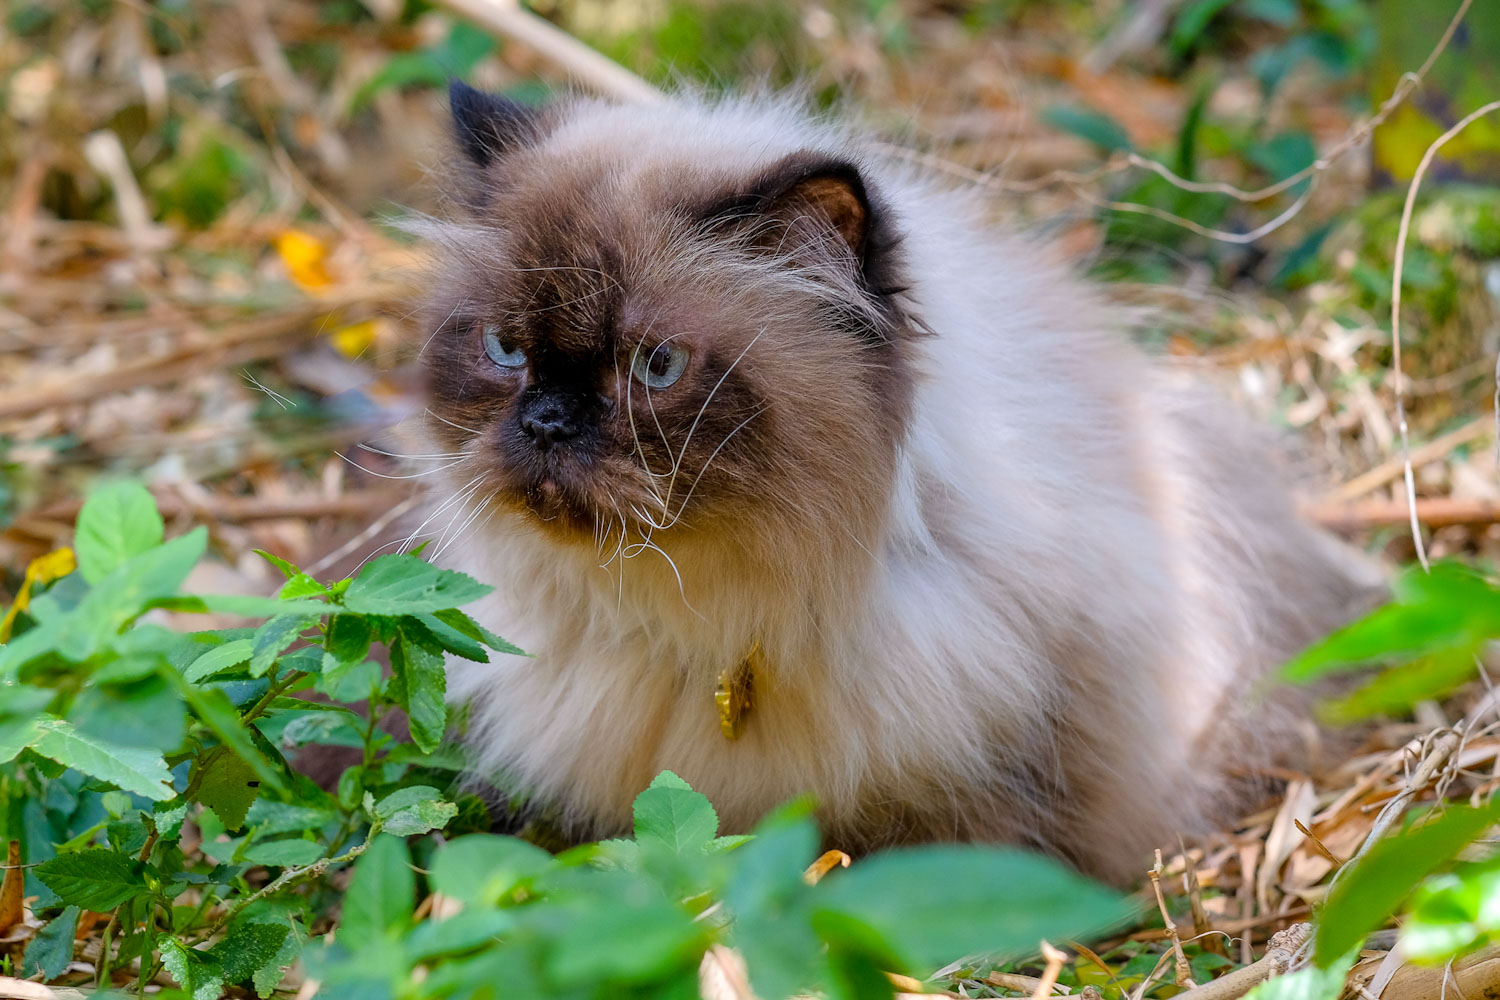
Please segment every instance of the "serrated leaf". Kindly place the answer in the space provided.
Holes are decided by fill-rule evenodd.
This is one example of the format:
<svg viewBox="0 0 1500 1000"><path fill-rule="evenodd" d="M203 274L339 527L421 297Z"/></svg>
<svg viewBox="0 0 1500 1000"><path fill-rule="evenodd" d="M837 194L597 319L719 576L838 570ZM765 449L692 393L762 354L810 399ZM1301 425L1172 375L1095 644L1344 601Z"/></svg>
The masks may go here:
<svg viewBox="0 0 1500 1000"><path fill-rule="evenodd" d="M279 571L288 579L296 576L302 571L296 566L289 561L266 550L257 548L252 550Z"/></svg>
<svg viewBox="0 0 1500 1000"><path fill-rule="evenodd" d="M252 654L249 666L250 675L256 677L263 676L274 664L276 660L303 632L317 623L317 618L292 615L280 615L269 620L258 628L252 641Z"/></svg>
<svg viewBox="0 0 1500 1000"><path fill-rule="evenodd" d="M327 588L306 573L299 573L291 578L278 590L277 595L279 600L287 601L312 595L323 595L327 593Z"/></svg>
<svg viewBox="0 0 1500 1000"><path fill-rule="evenodd" d="M73 960L76 928L80 911L80 906L70 905L40 929L26 947L22 974L27 977L40 975L43 982L55 979L65 971Z"/></svg>
<svg viewBox="0 0 1500 1000"><path fill-rule="evenodd" d="M253 653L253 643L251 639L237 639L212 648L195 659L182 674L186 679L193 682L204 680L220 672L247 662Z"/></svg>
<svg viewBox="0 0 1500 1000"><path fill-rule="evenodd" d="M492 650L513 655L528 656L526 652L518 647L480 625L470 616L464 612L455 608L436 611L433 616L469 638L482 642Z"/></svg>
<svg viewBox="0 0 1500 1000"><path fill-rule="evenodd" d="M452 627L432 614L403 616L401 628L422 636L425 646L435 645L464 658L477 662L489 662L488 653L480 642Z"/></svg>
<svg viewBox="0 0 1500 1000"><path fill-rule="evenodd" d="M702 852L715 837L718 830L718 818L708 799L688 786L681 778L669 771L664 771L655 778L650 786L637 797L634 803L634 826L637 841L643 844L658 843L675 853Z"/></svg>
<svg viewBox="0 0 1500 1000"><path fill-rule="evenodd" d="M59 655L70 662L82 663L113 642L124 625L142 613L153 600L175 593L203 552L207 538L206 530L200 526L187 534L139 554L117 568L89 590L78 604L66 613L48 621L45 629L36 629L21 636L21 640L45 633Z"/></svg>
<svg viewBox="0 0 1500 1000"><path fill-rule="evenodd" d="M252 979L257 995L262 998L269 998L275 989L281 983L287 969L296 963L302 953L304 941L302 936L298 931L298 925L292 924L276 955L253 973Z"/></svg>
<svg viewBox="0 0 1500 1000"><path fill-rule="evenodd" d="M1316 928L1314 959L1319 966L1328 967L1345 953L1359 945L1369 932L1383 925L1418 882L1436 870L1451 863L1459 851L1500 820L1500 799L1494 799L1482 807L1452 806L1422 825L1388 836L1373 845L1341 871L1330 890Z"/></svg>
<svg viewBox="0 0 1500 1000"><path fill-rule="evenodd" d="M218 963L225 983L232 984L246 980L276 957L291 928L284 924L237 922L233 924L223 938L207 950L206 954Z"/></svg>
<svg viewBox="0 0 1500 1000"><path fill-rule="evenodd" d="M134 557L161 544L164 536L164 524L151 495L140 482L126 480L107 484L93 491L85 502L78 516L74 546L80 573L90 584L97 584Z"/></svg>
<svg viewBox="0 0 1500 1000"><path fill-rule="evenodd" d="M33 874L65 903L98 912L108 912L128 900L151 894L146 882L144 864L120 852L104 848L91 848L79 852L59 855L36 867Z"/></svg>
<svg viewBox="0 0 1500 1000"><path fill-rule="evenodd" d="M160 753L138 748L119 746L79 732L65 720L50 718L38 722L31 747L39 754L82 773L158 801L170 800L176 794L171 785L171 775Z"/></svg>
<svg viewBox="0 0 1500 1000"><path fill-rule="evenodd" d="M242 723L239 711L223 689L215 687L200 687L190 684L179 674L170 671L165 674L188 702L194 712L232 752L254 768L257 775L266 785L277 790L284 790L285 784L280 774L266 759L256 746L250 733Z"/></svg>
<svg viewBox="0 0 1500 1000"><path fill-rule="evenodd" d="M260 781L255 768L231 752L219 752L204 769L197 795L199 802L213 810L229 832L243 828L248 809L260 795Z"/></svg>
<svg viewBox="0 0 1500 1000"><path fill-rule="evenodd" d="M441 744L447 725L446 678L442 656L427 650L403 633L389 647L392 675L388 690L389 696L407 712L412 740L423 752L432 752Z"/></svg>
<svg viewBox="0 0 1500 1000"><path fill-rule="evenodd" d="M175 938L167 937L160 941L160 953L162 962L167 971L194 1000L216 1000L221 996L225 983L223 971L216 959L204 952L189 948Z"/></svg>
<svg viewBox="0 0 1500 1000"><path fill-rule="evenodd" d="M356 862L352 879L343 901L343 908L337 931L339 942L355 950L377 944L408 923L415 904L415 878L410 866L410 855L403 839L386 834L376 836L364 854Z"/></svg>
<svg viewBox="0 0 1500 1000"><path fill-rule="evenodd" d="M486 595L494 589L458 572L442 569L410 555L390 554L371 560L343 593L342 604L350 610L363 613L399 615L431 612L458 607Z"/></svg>
<svg viewBox="0 0 1500 1000"><path fill-rule="evenodd" d="M443 827L458 814L457 804L443 800L437 788L419 785L400 788L376 803L374 814L382 820L382 830L395 836L410 836L427 833Z"/></svg>

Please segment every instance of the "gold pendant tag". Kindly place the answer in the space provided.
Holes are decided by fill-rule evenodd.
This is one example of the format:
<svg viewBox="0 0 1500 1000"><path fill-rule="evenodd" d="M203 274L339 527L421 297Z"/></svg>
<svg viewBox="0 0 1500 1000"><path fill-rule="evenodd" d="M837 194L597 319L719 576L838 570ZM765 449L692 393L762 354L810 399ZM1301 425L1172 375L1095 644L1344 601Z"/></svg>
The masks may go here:
<svg viewBox="0 0 1500 1000"><path fill-rule="evenodd" d="M714 694L714 700L717 707L721 731L726 739L735 740L739 735L743 719L751 707L755 675L762 668L763 658L760 645L757 641L740 664L721 673Z"/></svg>

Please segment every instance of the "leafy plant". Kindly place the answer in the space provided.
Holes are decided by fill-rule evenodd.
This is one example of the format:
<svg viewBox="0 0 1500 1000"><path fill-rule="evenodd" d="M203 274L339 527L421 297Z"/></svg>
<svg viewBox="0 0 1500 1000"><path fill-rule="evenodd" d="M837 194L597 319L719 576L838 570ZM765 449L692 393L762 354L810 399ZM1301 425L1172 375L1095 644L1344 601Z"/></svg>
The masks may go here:
<svg viewBox="0 0 1500 1000"><path fill-rule="evenodd" d="M445 740L453 721L445 704L444 657L521 653L458 609L490 588L410 555L379 556L351 578L327 585L266 552L286 579L274 598L185 595L179 590L208 543L202 527L169 541L149 492L132 482L96 490L79 514L74 553L55 553L32 571L0 657L0 794L6 836L22 841L34 911L49 917L23 955L26 974L56 979L70 966L81 919L100 926L98 982L176 982L181 996L215 998L234 985L268 997L299 961L328 997L696 996L699 966L715 944L738 948L759 994L771 998L817 988L837 997L889 996L888 970L922 975L964 954L1024 954L1043 937L1062 939L1103 929L1129 914L1125 900L1050 861L1014 850L934 846L873 856L816 884L802 876L819 843L808 803L793 803L765 821L753 837L721 836L711 803L668 771L636 800L634 837L580 846L556 856L524 840L491 834L484 804L453 789L463 754ZM283 750L313 743L353 748L359 754L329 793L289 766ZM257 626L178 632L156 620L164 612L225 614L266 619ZM410 742L388 735L379 723L397 708L410 720ZM389 651L388 674L369 655L377 644ZM353 865L342 897L330 875Z"/></svg>
<svg viewBox="0 0 1500 1000"><path fill-rule="evenodd" d="M1258 988L1258 1000L1337 997L1365 936L1404 910L1402 949L1413 960L1442 963L1500 936L1500 882L1494 855L1476 864L1459 864L1469 847L1500 821L1500 800L1492 796L1485 803L1426 810L1411 818L1403 828L1368 844L1337 872L1318 915L1312 967ZM1329 706L1331 716L1342 721L1407 710L1419 700L1440 696L1475 676L1481 647L1500 636L1500 587L1471 568L1442 561L1428 571L1412 566L1392 583L1392 601L1306 650L1283 669L1283 678L1301 684L1373 664L1384 665L1373 678Z"/></svg>

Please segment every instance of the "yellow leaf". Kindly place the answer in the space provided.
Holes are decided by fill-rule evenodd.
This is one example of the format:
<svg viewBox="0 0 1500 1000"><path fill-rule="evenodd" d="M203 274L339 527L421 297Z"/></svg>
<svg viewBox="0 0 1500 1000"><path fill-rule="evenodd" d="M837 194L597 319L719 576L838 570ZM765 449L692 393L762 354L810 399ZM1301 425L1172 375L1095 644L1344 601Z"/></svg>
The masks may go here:
<svg viewBox="0 0 1500 1000"><path fill-rule="evenodd" d="M33 585L49 583L73 572L76 568L75 554L70 548L64 547L31 560L26 569L22 584L12 606L0 622L0 643L8 642L18 614L28 608Z"/></svg>
<svg viewBox="0 0 1500 1000"><path fill-rule="evenodd" d="M363 354L377 338L378 328L376 320L367 320L357 323L347 325L333 332L331 338L334 347L347 357L356 358Z"/></svg>
<svg viewBox="0 0 1500 1000"><path fill-rule="evenodd" d="M313 290L325 288L334 283L326 268L328 248L314 236L300 230L290 229L281 233L276 239L276 248L289 274L297 284L306 289Z"/></svg>

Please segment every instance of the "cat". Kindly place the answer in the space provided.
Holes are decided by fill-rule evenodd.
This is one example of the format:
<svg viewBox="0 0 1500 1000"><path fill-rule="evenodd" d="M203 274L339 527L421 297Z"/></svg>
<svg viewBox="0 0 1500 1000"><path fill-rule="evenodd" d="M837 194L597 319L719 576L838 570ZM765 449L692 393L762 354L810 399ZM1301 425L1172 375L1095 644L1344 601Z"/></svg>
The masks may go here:
<svg viewBox="0 0 1500 1000"><path fill-rule="evenodd" d="M497 588L470 611L532 655L449 663L449 697L470 707L467 738L479 771L548 805L571 835L594 838L629 831L633 797L666 768L708 796L728 831L744 832L780 802L810 792L827 841L851 852L927 840L996 841L1043 850L1098 878L1125 883L1145 873L1151 853L1226 817L1250 773L1298 738L1299 708L1253 690L1286 656L1347 620L1378 581L1298 517L1259 437L1209 391L1186 383L1135 348L1104 297L1043 246L985 225L983 199L876 155L857 133L778 100L680 97L640 108L575 97L535 109L453 84L455 219L423 227L438 253L427 293L429 432L445 456L431 516L453 532L442 561Z"/></svg>

